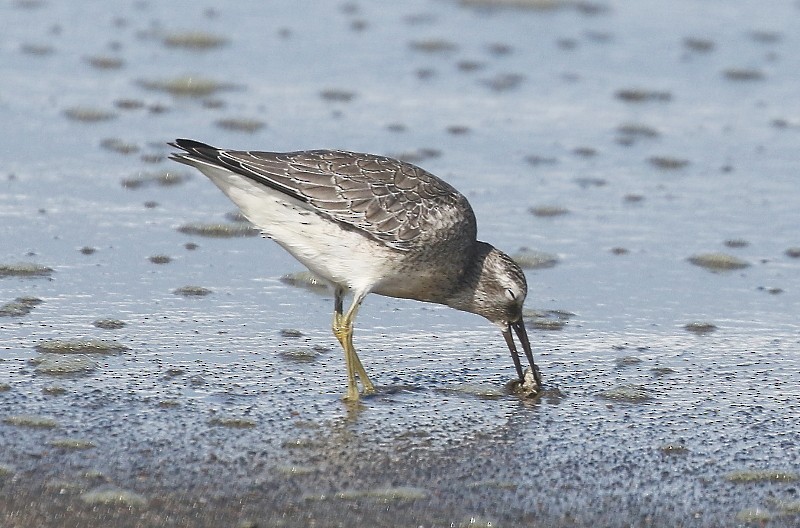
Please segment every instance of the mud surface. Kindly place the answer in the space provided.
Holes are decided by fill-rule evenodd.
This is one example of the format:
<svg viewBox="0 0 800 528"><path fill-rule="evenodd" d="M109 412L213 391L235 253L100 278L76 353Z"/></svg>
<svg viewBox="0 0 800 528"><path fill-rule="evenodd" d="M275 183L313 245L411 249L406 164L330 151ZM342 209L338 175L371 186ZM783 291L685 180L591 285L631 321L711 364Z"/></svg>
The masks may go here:
<svg viewBox="0 0 800 528"><path fill-rule="evenodd" d="M800 38L797 2L619 2L523 1L299 2L105 2L16 0L0 4L0 115L5 131L0 166L0 525L9 527L500 526L797 526L800 522L800 220L797 149L800 138ZM519 398L505 389L515 372L498 330L478 317L434 305L370 296L359 314L354 342L379 391L356 406L344 405L345 362L330 329L333 292L311 279L274 243L261 240L206 178L168 160L166 141L185 136L225 147L271 150L338 148L403 157L446 179L468 196L479 220L479 237L527 260L529 330L547 390L538 400Z"/></svg>

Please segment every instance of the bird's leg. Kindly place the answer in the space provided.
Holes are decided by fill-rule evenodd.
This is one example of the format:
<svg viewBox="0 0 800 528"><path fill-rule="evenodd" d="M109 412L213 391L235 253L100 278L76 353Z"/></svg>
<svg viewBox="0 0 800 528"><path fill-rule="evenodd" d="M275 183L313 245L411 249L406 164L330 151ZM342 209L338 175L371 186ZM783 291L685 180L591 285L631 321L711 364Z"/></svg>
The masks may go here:
<svg viewBox="0 0 800 528"><path fill-rule="evenodd" d="M351 401L357 401L359 397L355 374L348 348L347 329L344 324L343 305L344 289L337 286L335 288L335 302L334 315L332 327L334 334L344 350L345 360L348 379L347 393L345 399Z"/></svg>
<svg viewBox="0 0 800 528"><path fill-rule="evenodd" d="M346 352L350 354L350 359L351 365L363 385L363 394L371 394L375 392L374 386L370 380L357 354L353 344L353 325L355 318L360 306L368 292L356 293L352 304L342 319L345 334L344 336L346 340L343 345Z"/></svg>
<svg viewBox="0 0 800 528"><path fill-rule="evenodd" d="M339 329L341 326L341 322L343 315L343 307L344 289L340 287L336 286L335 289L335 304L333 324L332 326L334 334L340 342L344 347L344 345L339 338Z"/></svg>
<svg viewBox="0 0 800 528"><path fill-rule="evenodd" d="M361 303L367 293L357 294L347 313L343 314L343 305L344 289L337 287L335 293L335 305L333 325L333 332L344 349L348 380L348 387L345 399L351 401L357 401L359 397L356 376L360 379L364 389L364 394L369 394L375 391L374 386L370 380L353 346L353 323Z"/></svg>

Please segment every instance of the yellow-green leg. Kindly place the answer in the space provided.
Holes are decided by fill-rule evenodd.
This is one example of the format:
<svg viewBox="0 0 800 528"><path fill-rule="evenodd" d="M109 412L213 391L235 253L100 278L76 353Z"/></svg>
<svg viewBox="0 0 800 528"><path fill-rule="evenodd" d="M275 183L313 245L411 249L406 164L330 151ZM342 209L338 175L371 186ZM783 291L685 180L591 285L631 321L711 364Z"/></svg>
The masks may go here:
<svg viewBox="0 0 800 528"><path fill-rule="evenodd" d="M347 393L344 398L349 401L357 401L359 397L357 382L359 378L364 388L364 394L374 393L375 389L355 350L353 343L353 323L361 303L366 295L366 293L357 294L347 312L343 314L343 305L344 289L336 287L335 296L335 307L333 325L333 333L344 349L348 381Z"/></svg>

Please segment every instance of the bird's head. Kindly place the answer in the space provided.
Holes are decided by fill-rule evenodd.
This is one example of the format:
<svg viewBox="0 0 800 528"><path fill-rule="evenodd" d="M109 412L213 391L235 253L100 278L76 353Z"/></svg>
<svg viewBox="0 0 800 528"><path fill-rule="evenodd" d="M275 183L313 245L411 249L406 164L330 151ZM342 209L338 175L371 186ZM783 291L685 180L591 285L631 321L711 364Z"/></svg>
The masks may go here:
<svg viewBox="0 0 800 528"><path fill-rule="evenodd" d="M523 321L522 309L527 293L527 282L523 271L511 257L488 244L480 243L480 249L472 270L465 277L462 288L449 304L452 307L480 315L499 326L510 351L520 382L524 383L524 375L515 342L511 330L513 329L525 354L537 385L537 389L541 387L540 375L534 363L531 347Z"/></svg>

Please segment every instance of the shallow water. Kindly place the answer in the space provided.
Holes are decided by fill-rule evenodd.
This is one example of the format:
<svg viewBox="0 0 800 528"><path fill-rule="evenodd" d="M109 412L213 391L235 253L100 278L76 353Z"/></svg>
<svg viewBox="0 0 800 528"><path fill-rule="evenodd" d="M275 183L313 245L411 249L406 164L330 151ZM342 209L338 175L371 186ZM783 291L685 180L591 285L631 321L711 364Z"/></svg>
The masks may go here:
<svg viewBox="0 0 800 528"><path fill-rule="evenodd" d="M0 320L0 516L5 526L76 526L102 522L125 526L369 525L374 526L718 526L765 522L769 527L797 525L800 407L800 260L786 251L800 246L796 150L800 129L798 6L793 2L671 3L668 10L659 2L573 4L547 9L493 9L442 1L403 2L397 5L311 2L215 6L184 2L18 2L2 4L0 116L7 132L0 158L0 265L34 263L54 270L42 277L0 276L0 304L41 299ZM452 183L469 197L479 221L480 236L513 254L524 247L559 257L554 267L526 270L530 287L526 308L572 313L561 331L530 330L547 391L539 401L520 400L503 389L515 373L499 332L480 318L434 305L370 296L358 316L355 343L380 392L353 409L342 404L345 376L341 350L330 332L332 294L288 286L279 278L302 268L276 245L255 237L205 237L178 230L194 223L231 224L232 204L202 176L164 159L174 137L191 137L220 146L269 150L336 148L404 156ZM129 347L109 354L38 352L43 341L109 340ZM746 261L747 267L718 273L690 263L690 256L719 252ZM195 47L219 37L228 43L204 50L167 46L165 39L188 32ZM201 95L178 95L145 87L157 82ZM79 372L53 375L50 355ZM751 481L729 477L740 470L762 471ZM684 326L710 322L713 331L696 334ZM533 208L567 213L537 216Z"/></svg>

